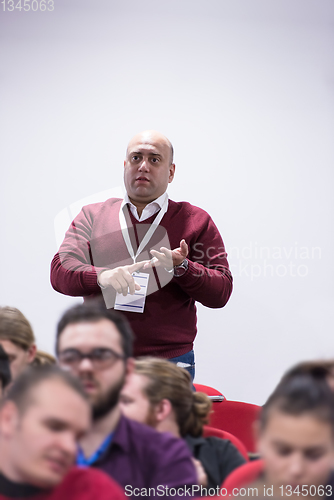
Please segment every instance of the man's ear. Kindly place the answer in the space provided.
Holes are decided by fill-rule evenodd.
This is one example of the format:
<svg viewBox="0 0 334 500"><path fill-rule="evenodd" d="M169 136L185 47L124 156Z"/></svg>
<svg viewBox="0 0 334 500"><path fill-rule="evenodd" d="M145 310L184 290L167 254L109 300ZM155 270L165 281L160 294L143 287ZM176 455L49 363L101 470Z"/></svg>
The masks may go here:
<svg viewBox="0 0 334 500"><path fill-rule="evenodd" d="M167 399L163 399L156 405L154 411L155 411L155 415L157 422L162 422L168 418L173 410L171 402Z"/></svg>
<svg viewBox="0 0 334 500"><path fill-rule="evenodd" d="M0 431L3 436L7 437L11 437L15 432L18 426L20 419L18 409L14 402L8 400L3 406L0 413Z"/></svg>
<svg viewBox="0 0 334 500"><path fill-rule="evenodd" d="M176 164L172 163L169 168L169 178L168 182L171 183L174 177L175 173L175 165Z"/></svg>
<svg viewBox="0 0 334 500"><path fill-rule="evenodd" d="M31 363L35 358L37 350L37 348L35 344L32 344L28 349L27 353L28 355L28 363Z"/></svg>

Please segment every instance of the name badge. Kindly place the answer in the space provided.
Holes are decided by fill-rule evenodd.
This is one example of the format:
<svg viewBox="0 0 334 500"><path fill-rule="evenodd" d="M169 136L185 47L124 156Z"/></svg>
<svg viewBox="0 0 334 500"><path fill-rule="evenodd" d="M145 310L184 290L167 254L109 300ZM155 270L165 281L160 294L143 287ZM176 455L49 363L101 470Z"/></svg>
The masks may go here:
<svg viewBox="0 0 334 500"><path fill-rule="evenodd" d="M134 312L139 313L143 313L144 311L146 297L149 277L149 273L134 272L132 275L136 282L140 285L141 289L137 291L136 290L134 295L128 294L125 296L117 292L116 295L114 309L117 310Z"/></svg>

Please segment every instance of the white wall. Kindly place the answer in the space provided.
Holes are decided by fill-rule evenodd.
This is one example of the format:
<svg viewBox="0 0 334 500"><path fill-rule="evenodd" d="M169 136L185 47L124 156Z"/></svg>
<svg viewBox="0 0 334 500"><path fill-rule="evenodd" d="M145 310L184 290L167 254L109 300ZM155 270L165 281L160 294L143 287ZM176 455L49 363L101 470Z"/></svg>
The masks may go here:
<svg viewBox="0 0 334 500"><path fill-rule="evenodd" d="M334 7L331 0L153 0L113 2L106 0L55 0L54 12L0 11L1 47L1 218L0 303L19 307L32 323L41 347L52 351L56 320L65 308L81 299L64 297L52 290L49 281L49 264L57 248L54 226L55 215L73 203L92 194L122 186L122 163L127 142L134 133L150 127L164 132L174 144L177 173L169 192L172 200L186 200L207 210L216 222L225 242L234 276L234 292L226 308L214 311L199 306L199 334L196 342L197 382L212 385L223 391L227 397L262 404L284 370L293 363L306 358L334 355L333 339L333 173L333 23Z"/></svg>

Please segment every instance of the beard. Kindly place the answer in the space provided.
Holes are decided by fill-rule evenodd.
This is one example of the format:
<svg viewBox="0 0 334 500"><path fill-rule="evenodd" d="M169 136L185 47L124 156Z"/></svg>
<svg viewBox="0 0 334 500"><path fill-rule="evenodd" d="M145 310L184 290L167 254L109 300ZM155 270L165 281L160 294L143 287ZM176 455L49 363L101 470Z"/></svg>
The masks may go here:
<svg viewBox="0 0 334 500"><path fill-rule="evenodd" d="M106 416L109 412L115 408L119 400L119 396L124 384L126 375L125 370L122 375L113 385L109 387L106 393L98 395L95 401L91 401L92 409L92 418L94 422Z"/></svg>

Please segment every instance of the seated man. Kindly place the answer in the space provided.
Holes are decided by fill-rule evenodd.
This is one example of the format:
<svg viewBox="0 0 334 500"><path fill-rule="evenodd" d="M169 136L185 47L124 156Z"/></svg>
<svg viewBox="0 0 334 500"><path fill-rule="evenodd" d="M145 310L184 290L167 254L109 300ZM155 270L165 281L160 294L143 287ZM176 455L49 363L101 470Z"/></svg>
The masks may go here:
<svg viewBox="0 0 334 500"><path fill-rule="evenodd" d="M176 490L181 489L179 496L185 496L192 492L191 486L197 484L195 470L189 450L182 440L168 434L161 434L147 426L128 419L122 415L119 403L119 395L126 378L133 369L132 346L133 342L131 330L126 318L112 309L106 309L103 303L88 301L83 304L75 306L65 312L58 325L56 350L60 366L70 371L81 380L93 410L93 423L91 429L80 441L80 449L77 463L84 466L91 466L103 470L124 487L127 496L168 496L167 488L172 489L171 496Z"/></svg>
<svg viewBox="0 0 334 500"><path fill-rule="evenodd" d="M243 464L245 460L230 441L212 437L205 438L201 436L204 422L206 424L211 408L211 401L205 394L192 391L190 376L188 372L166 360L155 358L144 358L135 361L135 367L121 393L121 405L123 413L128 417L151 426L161 432L168 432L185 439L195 459L199 461L201 466L198 470L202 485L208 488L217 488L232 470ZM204 477L200 475L204 467Z"/></svg>
<svg viewBox="0 0 334 500"><path fill-rule="evenodd" d="M51 366L44 367L30 368L21 374L11 387L2 403L0 411L0 500L12 498L26 498L44 500L96 500L122 500L125 496L118 486L105 475L98 471L72 467L77 449L77 440L90 426L90 409L80 384L67 373Z"/></svg>

